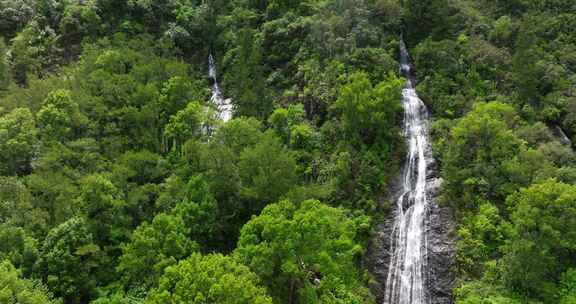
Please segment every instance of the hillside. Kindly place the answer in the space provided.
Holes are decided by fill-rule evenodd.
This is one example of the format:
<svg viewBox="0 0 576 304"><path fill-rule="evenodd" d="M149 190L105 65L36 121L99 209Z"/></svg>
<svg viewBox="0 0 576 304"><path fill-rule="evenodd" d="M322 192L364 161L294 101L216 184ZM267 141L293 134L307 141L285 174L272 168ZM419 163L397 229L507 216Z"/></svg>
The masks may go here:
<svg viewBox="0 0 576 304"><path fill-rule="evenodd" d="M138 303L332 303L443 304L576 303L576 156L573 151L576 129L576 4L573 0L0 0L0 304L89 303L101 304ZM436 207L450 214L450 223L435 223L435 228L456 227L446 237L454 243L454 255L437 267L428 225ZM374 249L398 256L407 252L412 257L393 259L384 270L368 260ZM452 281L442 298L432 296L436 268L444 266L440 280ZM410 297L390 295L395 276L410 283ZM405 223L406 229L381 228L391 219ZM385 240L406 240L378 248L376 239L385 233Z"/></svg>

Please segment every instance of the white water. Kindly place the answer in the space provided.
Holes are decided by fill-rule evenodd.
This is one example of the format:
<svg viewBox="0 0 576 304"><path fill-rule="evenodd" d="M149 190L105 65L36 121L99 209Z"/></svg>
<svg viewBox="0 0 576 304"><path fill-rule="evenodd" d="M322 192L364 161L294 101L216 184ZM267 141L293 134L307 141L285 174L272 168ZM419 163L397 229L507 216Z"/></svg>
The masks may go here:
<svg viewBox="0 0 576 304"><path fill-rule="evenodd" d="M217 77L217 73L216 64L211 53L208 60L209 72L209 76L213 81L211 90L212 92L211 101L215 106L217 111L218 119L219 119L225 122L229 121L232 117L233 113L233 107L230 99L225 99L223 96L218 83Z"/></svg>
<svg viewBox="0 0 576 304"><path fill-rule="evenodd" d="M402 101L404 109L404 131L408 146L407 157L403 170L402 193L397 202L397 208L391 244L391 257L386 286L384 304L425 304L429 303L426 291L427 255L426 216L428 207L427 188L427 167L431 160L428 127L428 112L424 104L417 94L414 87L408 53L404 44L401 45L401 72L408 79L402 93Z"/></svg>
<svg viewBox="0 0 576 304"><path fill-rule="evenodd" d="M562 128L556 125L555 127L560 139L561 143L565 145L570 146L572 145L572 141L570 139L563 130Z"/></svg>

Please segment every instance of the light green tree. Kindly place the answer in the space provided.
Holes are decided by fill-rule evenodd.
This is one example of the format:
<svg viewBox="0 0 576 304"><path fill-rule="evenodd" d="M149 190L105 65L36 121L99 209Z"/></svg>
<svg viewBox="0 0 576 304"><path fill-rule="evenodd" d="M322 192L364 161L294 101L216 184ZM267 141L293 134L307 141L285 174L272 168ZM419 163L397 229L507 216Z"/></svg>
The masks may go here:
<svg viewBox="0 0 576 304"><path fill-rule="evenodd" d="M451 200L463 210L467 208L475 209L481 199L492 201L502 201L508 193L504 190L510 188L507 184L509 180L505 171L504 163L513 159L520 152L523 145L522 141L510 129L517 124L518 119L512 106L497 102L477 103L472 111L458 121L451 131L444 158L443 174L446 181L445 190L450 196Z"/></svg>
<svg viewBox="0 0 576 304"><path fill-rule="evenodd" d="M337 100L332 109L340 115L343 128L345 133L346 139L353 143L360 144L372 144L376 142L390 144L397 134L396 130L399 120L399 115L401 111L401 92L404 81L390 74L387 79L375 86L373 86L367 74L363 72L358 72L351 75L348 84L344 85L341 90Z"/></svg>
<svg viewBox="0 0 576 304"><path fill-rule="evenodd" d="M81 114L77 103L72 99L70 91L60 89L49 93L47 97L44 101L42 107L37 114L38 125L41 132L47 140L54 140L63 141L73 135L73 130L76 134L80 131L83 124L87 124L87 120L85 116Z"/></svg>
<svg viewBox="0 0 576 304"><path fill-rule="evenodd" d="M175 115L171 116L169 122L165 128L164 134L169 143L170 146L174 151L181 152L182 146L186 140L197 138L201 135L201 129L204 118L203 112L204 110L198 102L190 102L185 109L178 111Z"/></svg>
<svg viewBox="0 0 576 304"><path fill-rule="evenodd" d="M193 252L201 250L210 251L219 239L217 227L218 206L209 189L207 183L202 176L193 176L185 187L182 201L178 202L172 209L167 212L157 214L151 223L145 222L138 227L132 235L130 242L124 245L122 249L123 253L117 270L122 274L122 280L125 287L130 288L137 287L146 290L158 282L159 278L166 267L175 264L188 256Z"/></svg>
<svg viewBox="0 0 576 304"><path fill-rule="evenodd" d="M302 202L300 208L287 200L267 206L258 217L254 217L242 229L237 248L233 254L261 277L278 303L292 303L296 302L309 303L370 303L369 293L361 285L358 271L355 266L355 261L363 252L356 239L361 230L367 226L367 222L360 217L356 221L347 217L344 210L330 207L314 200Z"/></svg>
<svg viewBox="0 0 576 304"><path fill-rule="evenodd" d="M561 274L573 266L573 257L576 252L576 186L562 183L552 179L521 190L508 198L507 203L511 208L511 226L509 230L508 240L504 249L505 255L503 259L504 275L504 282L512 289L523 295L543 299L549 299L554 297L555 289L555 282L560 279Z"/></svg>
<svg viewBox="0 0 576 304"><path fill-rule="evenodd" d="M28 280L22 278L20 271L15 268L9 261L2 261L0 264L0 303L7 304L58 304L63 302L54 299L45 287L37 282Z"/></svg>
<svg viewBox="0 0 576 304"><path fill-rule="evenodd" d="M0 260L7 260L20 269L26 276L31 274L39 255L37 240L33 238L22 228L0 223Z"/></svg>
<svg viewBox="0 0 576 304"><path fill-rule="evenodd" d="M576 269L572 268L562 275L560 292L560 304L576 304Z"/></svg>
<svg viewBox="0 0 576 304"><path fill-rule="evenodd" d="M122 274L122 281L125 287L130 288L142 288L145 290L157 283L158 279L166 267L176 263L198 249L198 245L189 238L189 230L180 217L170 215L163 213L157 215L151 223L144 223L137 228L133 233L130 242L124 245L122 249L123 253L117 270Z"/></svg>
<svg viewBox="0 0 576 304"><path fill-rule="evenodd" d="M271 304L272 300L267 294L265 288L260 285L260 279L245 266L238 263L233 259L219 254L213 254L205 256L197 253L192 255L187 259L174 266L168 267L160 280L158 287L153 289L146 303L183 303L206 304L212 303L231 304Z"/></svg>

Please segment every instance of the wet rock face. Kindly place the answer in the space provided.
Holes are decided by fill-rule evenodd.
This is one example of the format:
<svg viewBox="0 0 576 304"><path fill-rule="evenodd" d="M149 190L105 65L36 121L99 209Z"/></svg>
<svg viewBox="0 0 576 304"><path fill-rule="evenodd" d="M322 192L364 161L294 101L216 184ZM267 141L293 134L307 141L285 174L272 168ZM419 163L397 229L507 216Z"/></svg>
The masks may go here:
<svg viewBox="0 0 576 304"><path fill-rule="evenodd" d="M438 205L433 198L434 203L430 204L429 216L427 225L428 233L428 283L428 290L432 304L448 304L453 303L452 298L452 290L454 286L455 278L454 267L456 250L454 237L455 229L454 219L450 208ZM441 183L441 179L436 179L437 189L431 189L431 193L434 197Z"/></svg>
<svg viewBox="0 0 576 304"><path fill-rule="evenodd" d="M455 223L451 208L437 205L437 196L442 180L430 175L429 182L430 186L429 191L431 203L429 204L426 228L428 237L427 242L428 249L426 282L428 298L430 302L425 304L453 304L452 291L455 281L454 267L456 250L455 245ZM395 207L390 210L385 221L377 226L375 234L368 248L365 261L367 267L374 279L371 289L377 300L376 303L381 304L384 300L386 284L391 256L390 248L393 235ZM393 193L398 193L399 177L389 191ZM386 203L394 206L398 195L392 195Z"/></svg>

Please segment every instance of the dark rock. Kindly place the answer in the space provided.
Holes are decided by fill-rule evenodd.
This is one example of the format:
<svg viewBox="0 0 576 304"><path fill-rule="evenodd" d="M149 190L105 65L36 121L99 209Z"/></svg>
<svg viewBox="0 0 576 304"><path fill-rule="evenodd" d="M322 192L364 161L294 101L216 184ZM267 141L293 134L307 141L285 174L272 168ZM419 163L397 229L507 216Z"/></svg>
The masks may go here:
<svg viewBox="0 0 576 304"><path fill-rule="evenodd" d="M428 254L427 259L428 269L427 280L429 304L453 304L452 291L455 280L455 275L453 271L456 251L454 241L454 232L455 226L451 208L438 205L436 197L442 182L440 178L430 178L429 183L429 193L431 200L428 212L427 226L428 244ZM377 300L376 303L382 303L384 299L385 288L391 256L391 237L394 224L395 203L382 224L377 225L375 234L368 248L365 261L367 267L374 279L371 289ZM401 190L399 178L390 189L392 193L397 193ZM394 202L399 198L397 194L390 198L389 202Z"/></svg>

